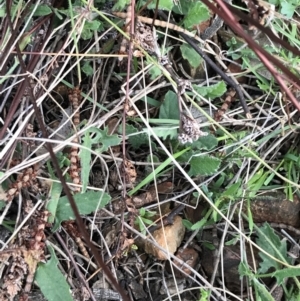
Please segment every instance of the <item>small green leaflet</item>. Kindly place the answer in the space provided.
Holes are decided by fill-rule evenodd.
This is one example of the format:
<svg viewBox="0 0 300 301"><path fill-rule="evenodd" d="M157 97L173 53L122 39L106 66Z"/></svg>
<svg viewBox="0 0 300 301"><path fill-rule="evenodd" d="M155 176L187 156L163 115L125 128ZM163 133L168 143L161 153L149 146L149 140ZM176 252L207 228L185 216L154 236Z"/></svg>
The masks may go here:
<svg viewBox="0 0 300 301"><path fill-rule="evenodd" d="M93 191L89 191L82 194L76 194L73 196L78 209L80 214L89 214L97 210L102 208L108 204L111 198L108 194L100 191L95 192ZM59 228L62 221L73 220L75 219L75 217L72 209L67 197L65 196L60 198L57 207L55 219L55 223L51 232L55 232Z"/></svg>
<svg viewBox="0 0 300 301"><path fill-rule="evenodd" d="M89 61L86 61L81 68L81 70L86 74L84 75L91 76L94 74L94 70L91 65Z"/></svg>
<svg viewBox="0 0 300 301"><path fill-rule="evenodd" d="M293 4L292 2L294 1L287 2L283 1L280 2L281 10L280 8L280 13L284 15L288 18L291 19L293 16L297 7L298 5L299 7L299 2L297 1L296 0Z"/></svg>
<svg viewBox="0 0 300 301"><path fill-rule="evenodd" d="M172 91L168 91L165 96L164 100L160 108L159 117L159 119L172 119L179 120L179 115L180 117L179 111L177 95Z"/></svg>
<svg viewBox="0 0 300 301"><path fill-rule="evenodd" d="M196 68L201 64L202 60L201 56L190 46L187 44L182 44L180 47L181 52L184 59L186 59L193 68Z"/></svg>
<svg viewBox="0 0 300 301"><path fill-rule="evenodd" d="M35 8L36 5L32 5L30 8L30 11L34 10L34 16L38 17L43 16L44 16L48 15L52 13L52 9L47 5L41 4L40 3L36 9Z"/></svg>
<svg viewBox="0 0 300 301"><path fill-rule="evenodd" d="M253 287L254 286L256 294L256 298L257 296L261 297L261 300L268 301L274 301L274 299L266 288L264 284L260 283L258 279L256 279L254 275L251 271L249 267L246 263L242 262L239 265L238 269L240 276L245 276L249 278L252 283Z"/></svg>
<svg viewBox="0 0 300 301"><path fill-rule="evenodd" d="M97 20L92 20L94 21L86 21L84 24L84 26L80 34L82 39L85 40L90 39L93 37L95 29L96 31L100 31L103 30L103 26L101 22Z"/></svg>
<svg viewBox="0 0 300 301"><path fill-rule="evenodd" d="M272 256L284 262L290 262L290 260L287 256L287 251L286 240L280 240L278 236L270 226L267 222L261 227L259 229L258 233L258 238L256 242L258 245L260 247ZM258 273L265 273L271 268L275 268L275 270L281 270L281 264L274 260L264 253L260 252L259 251L259 255L262 259Z"/></svg>
<svg viewBox="0 0 300 301"><path fill-rule="evenodd" d="M299 277L300 275L300 269L298 266L294 268L285 268L280 270L276 270L272 275L274 277L276 277L277 283L279 285L281 285L283 282L285 278L294 277Z"/></svg>
<svg viewBox="0 0 300 301"><path fill-rule="evenodd" d="M213 149L218 145L218 141L214 135L209 134L209 135L201 137L196 141L195 141L191 144L191 148L193 149L209 151Z"/></svg>
<svg viewBox="0 0 300 301"><path fill-rule="evenodd" d="M48 246L48 249L51 254L51 259L46 263L39 263L37 270L35 274L35 280L40 288L45 298L49 301L72 301L73 299L70 292L70 288L65 278L60 271L57 266L58 264L58 260L55 254L54 249L50 246Z"/></svg>
<svg viewBox="0 0 300 301"><path fill-rule="evenodd" d="M170 11L173 7L174 3L173 5L173 0L159 0L158 5L158 9ZM149 9L155 9L156 7L156 1L150 1L150 4L146 7Z"/></svg>
<svg viewBox="0 0 300 301"><path fill-rule="evenodd" d="M197 156L193 157L190 161L190 169L188 173L191 176L199 176L199 175L203 176L207 176L212 175L216 173L220 166L221 160L215 157L205 155L203 156Z"/></svg>
<svg viewBox="0 0 300 301"><path fill-rule="evenodd" d="M130 0L118 0L115 4L112 9L114 11L122 11L125 7L126 6L130 4Z"/></svg>
<svg viewBox="0 0 300 301"><path fill-rule="evenodd" d="M174 139L178 136L177 131L177 127L152 127L153 132L159 137L165 140L169 137L170 139ZM145 130L147 130L146 128ZM151 134L150 132L149 134Z"/></svg>
<svg viewBox="0 0 300 301"><path fill-rule="evenodd" d="M50 213L51 214L48 219L49 224L54 222L54 216L55 218L58 203L62 190L62 184L59 182L53 182L51 188L50 195L50 199L46 206L46 208Z"/></svg>
<svg viewBox="0 0 300 301"><path fill-rule="evenodd" d="M99 144L102 146L94 151L101 153L108 150L109 146L120 145L121 139L116 135L108 135L108 129L107 127L102 130L92 127L86 131L83 140L83 145L84 147L79 154L81 161L81 172L82 192L85 192L88 184L90 171L91 153L93 143L94 144Z"/></svg>
<svg viewBox="0 0 300 301"><path fill-rule="evenodd" d="M195 91L202 96L205 97L209 98L214 99L223 95L226 91L226 84L223 82L225 81L221 81L216 84L214 84L210 86L205 87L203 86L192 85Z"/></svg>
<svg viewBox="0 0 300 301"><path fill-rule="evenodd" d="M194 1L194 5L190 5L190 8L187 15L185 17L183 21L186 28L190 28L194 26L195 25L199 25L200 23L205 21L209 19L210 17L209 9L203 3L199 1L195 2Z"/></svg>
<svg viewBox="0 0 300 301"><path fill-rule="evenodd" d="M5 209L6 203L4 200L0 200L0 209L1 211L4 207Z"/></svg>
<svg viewBox="0 0 300 301"><path fill-rule="evenodd" d="M125 127L126 135L127 137L128 135L128 140L131 145L134 149L136 149L140 148L140 146L149 144L149 140L148 136L145 132L141 132L136 128L132 125L130 125L126 124L126 129ZM121 133L122 133L122 125L120 125L118 132ZM154 145L155 144L151 145L154 146Z"/></svg>

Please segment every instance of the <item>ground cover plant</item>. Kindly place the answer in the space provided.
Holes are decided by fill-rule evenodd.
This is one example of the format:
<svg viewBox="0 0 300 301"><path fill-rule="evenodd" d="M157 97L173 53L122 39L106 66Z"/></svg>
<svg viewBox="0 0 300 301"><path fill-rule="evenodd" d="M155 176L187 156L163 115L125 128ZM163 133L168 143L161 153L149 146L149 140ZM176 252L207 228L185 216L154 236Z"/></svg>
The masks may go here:
<svg viewBox="0 0 300 301"><path fill-rule="evenodd" d="M0 300L298 300L300 287L298 262L300 226L299 171L299 71L298 2L272 1L148 1L18 1L0 1L1 35L0 100L0 242Z"/></svg>

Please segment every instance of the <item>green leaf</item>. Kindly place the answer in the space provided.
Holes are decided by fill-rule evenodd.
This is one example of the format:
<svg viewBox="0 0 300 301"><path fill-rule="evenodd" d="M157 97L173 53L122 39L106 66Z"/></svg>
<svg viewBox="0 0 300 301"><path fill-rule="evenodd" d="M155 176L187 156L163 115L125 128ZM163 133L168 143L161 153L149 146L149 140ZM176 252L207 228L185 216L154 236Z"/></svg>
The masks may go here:
<svg viewBox="0 0 300 301"><path fill-rule="evenodd" d="M138 129L131 125L126 124L126 129L125 127L126 132L126 136L128 136L128 140L131 146L135 149L141 148L140 147L140 146L149 144L149 139L148 135L144 132L139 132ZM120 125L119 130L122 134L122 126L121 127ZM153 145L151 146L154 146L154 142ZM132 135L133 134L135 135Z"/></svg>
<svg viewBox="0 0 300 301"><path fill-rule="evenodd" d="M190 28L195 25L199 25L200 23L209 19L210 17L209 9L203 3L199 1L193 3L190 3L190 8L187 15L185 17L183 21L186 28Z"/></svg>
<svg viewBox="0 0 300 301"><path fill-rule="evenodd" d="M102 208L108 204L111 198L108 194L100 191L95 192L93 191L89 191L83 194L76 194L73 196L78 209L80 214L89 214L97 210ZM72 209L67 197L65 196L60 198L58 204L55 219L55 223L51 232L55 232L59 227L62 221L73 220L75 219L75 217Z"/></svg>
<svg viewBox="0 0 300 301"><path fill-rule="evenodd" d="M59 199L61 195L62 189L62 184L59 182L53 182L51 188L50 195L50 199L46 207L47 209L51 214L48 219L49 224L54 222L54 217L55 217Z"/></svg>
<svg viewBox="0 0 300 301"><path fill-rule="evenodd" d="M205 155L203 156L199 156L193 157L190 161L190 169L188 174L191 176L199 176L199 175L203 176L207 176L212 175L216 173L220 166L221 160L215 157Z"/></svg>
<svg viewBox="0 0 300 301"><path fill-rule="evenodd" d="M173 0L159 0L158 7L158 9L170 11L172 10L174 3L173 5ZM155 9L156 7L156 1L151 1L149 5L146 7L149 9Z"/></svg>
<svg viewBox="0 0 300 301"><path fill-rule="evenodd" d="M144 223L145 224L146 224L150 225L154 223L152 220L147 219L143 217L144 218L141 218Z"/></svg>
<svg viewBox="0 0 300 301"><path fill-rule="evenodd" d="M177 127L174 128L170 127L152 127L153 132L159 137L163 139L164 140L168 139L168 136L170 139L174 139L177 138L178 134L177 133ZM145 130L147 130L146 128ZM150 132L149 134L151 134Z"/></svg>
<svg viewBox="0 0 300 301"><path fill-rule="evenodd" d="M65 278L60 271L57 266L58 264L58 260L55 254L54 249L50 246L48 246L49 251L51 254L51 259L46 263L40 263L35 274L35 280L40 288L43 294L48 301L72 301L73 299L70 292L70 288Z"/></svg>
<svg viewBox="0 0 300 301"><path fill-rule="evenodd" d="M86 21L84 24L84 28L87 29L94 31L95 30L99 31L103 30L103 26L101 22L98 20L94 20L90 21Z"/></svg>
<svg viewBox="0 0 300 301"><path fill-rule="evenodd" d="M130 0L117 0L117 1L113 7L112 10L115 11L122 11L125 7L126 6L130 4Z"/></svg>
<svg viewBox="0 0 300 301"><path fill-rule="evenodd" d="M240 193L238 192L241 187L241 180L237 180L239 181L231 185L223 192L221 196L224 197L233 197L235 199L240 196Z"/></svg>
<svg viewBox="0 0 300 301"><path fill-rule="evenodd" d="M277 283L279 285L281 285L284 281L285 278L293 277L297 277L300 276L300 268L298 267L294 267L296 268L285 268L280 270L276 270L272 275L272 277L276 277Z"/></svg>
<svg viewBox="0 0 300 301"><path fill-rule="evenodd" d="M36 8L34 12L34 16L38 17L43 16L44 16L48 15L52 13L52 9L47 5L41 4L39 4L37 8ZM32 11L33 10L35 5L33 6L32 6L30 10Z"/></svg>
<svg viewBox="0 0 300 301"><path fill-rule="evenodd" d="M280 260L285 262L289 262L287 255L287 251L286 240L280 241L278 236L270 226L267 222L261 227L259 229L258 233L258 238L256 242L259 246L269 254L274 257ZM266 273L272 266L276 270L281 270L281 264L274 260L264 253L260 252L259 251L259 255L262 259L258 273Z"/></svg>
<svg viewBox="0 0 300 301"><path fill-rule="evenodd" d="M274 301L273 297L271 295L265 287L264 284L260 283L255 277L255 276L251 271L248 265L243 262L242 261L239 265L238 269L240 276L245 276L249 278L253 285L255 289L257 295L256 297L260 296L261 300L271 301Z"/></svg>
<svg viewBox="0 0 300 301"><path fill-rule="evenodd" d="M143 207L139 209L139 215L142 217L145 215L146 211L147 210Z"/></svg>
<svg viewBox="0 0 300 301"><path fill-rule="evenodd" d="M162 73L162 71L158 66L154 65L148 70L150 71L148 71L150 75L150 79L153 80L159 77Z"/></svg>
<svg viewBox="0 0 300 301"><path fill-rule="evenodd" d="M6 206L6 202L4 200L0 200L0 210L1 210Z"/></svg>
<svg viewBox="0 0 300 301"><path fill-rule="evenodd" d="M92 76L94 74L94 70L91 65L90 62L86 61L81 68L81 69L85 74L87 76Z"/></svg>
<svg viewBox="0 0 300 301"><path fill-rule="evenodd" d="M187 60L190 65L194 68L196 68L201 64L202 60L201 56L190 46L187 44L182 44L180 47L180 48L183 58Z"/></svg>
<svg viewBox="0 0 300 301"><path fill-rule="evenodd" d="M187 219L183 219L182 222L185 228L190 231L192 226L194 225L188 220Z"/></svg>
<svg viewBox="0 0 300 301"><path fill-rule="evenodd" d="M180 0L178 1L174 1L175 5L173 6L172 11L177 14L186 15L187 15L191 5L191 2L184 0Z"/></svg>
<svg viewBox="0 0 300 301"><path fill-rule="evenodd" d="M109 147L117 145L119 145L122 139L117 136L119 135L109 135L108 133L108 129L107 127L102 130L95 127L92 127L88 129L88 130L85 134L84 140L85 139L87 140L86 144L89 149L92 144L101 144L101 147L96 150L99 154L100 153L107 151ZM88 139L88 135L90 136L90 140Z"/></svg>
<svg viewBox="0 0 300 301"><path fill-rule="evenodd" d="M91 158L91 154L92 140L89 132L86 132L84 137L83 138L83 146L86 148L82 148L82 149L79 156L80 156L81 162L81 175L82 189L82 193L84 193L85 192L88 185L89 180L89 176L91 167L90 166Z"/></svg>
<svg viewBox="0 0 300 301"><path fill-rule="evenodd" d="M287 2L283 1L280 3L281 5L280 13L284 15L288 18L291 19L293 16L295 12L296 6L297 5Z"/></svg>
<svg viewBox="0 0 300 301"><path fill-rule="evenodd" d="M199 94L204 97L206 97L214 99L223 95L226 91L227 90L226 85L224 82L225 81L221 81L217 83L207 87L201 86L193 85L194 90Z"/></svg>
<svg viewBox="0 0 300 301"><path fill-rule="evenodd" d="M135 187L135 188L128 192L128 195L131 196L138 191L144 186L148 184L164 170L172 161L170 157L169 157L163 162L150 174ZM188 148L185 149L173 154L173 158L176 159L182 155L190 149Z"/></svg>
<svg viewBox="0 0 300 301"><path fill-rule="evenodd" d="M161 119L172 119L179 120L179 116L180 116L179 112L178 101L177 95L172 91L168 91L160 108L159 117Z"/></svg>
<svg viewBox="0 0 300 301"><path fill-rule="evenodd" d="M207 217L203 218L199 221L192 225L191 230L194 230L192 231L200 229L207 223L207 218L205 218Z"/></svg>
<svg viewBox="0 0 300 301"><path fill-rule="evenodd" d="M218 141L214 135L208 134L210 135L200 137L197 141L194 141L191 145L192 148L195 149L200 150L204 150L208 151L213 149L218 145Z"/></svg>
<svg viewBox="0 0 300 301"><path fill-rule="evenodd" d="M257 296L259 296L260 297L262 301L274 301L273 297L272 296L269 291L269 290L266 289L265 285L259 282L259 280L252 276L251 281L255 289Z"/></svg>

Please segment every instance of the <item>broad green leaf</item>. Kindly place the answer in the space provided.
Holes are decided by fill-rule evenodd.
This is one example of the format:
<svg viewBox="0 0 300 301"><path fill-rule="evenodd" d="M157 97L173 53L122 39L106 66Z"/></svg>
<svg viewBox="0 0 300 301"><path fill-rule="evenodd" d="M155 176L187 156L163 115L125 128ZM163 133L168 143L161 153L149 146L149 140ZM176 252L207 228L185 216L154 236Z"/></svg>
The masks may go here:
<svg viewBox="0 0 300 301"><path fill-rule="evenodd" d="M160 108L159 117L161 119L172 119L179 120L179 116L180 116L179 112L178 101L177 95L172 91L168 91Z"/></svg>
<svg viewBox="0 0 300 301"><path fill-rule="evenodd" d="M83 194L76 194L73 196L78 209L80 214L89 214L97 210L102 208L108 204L111 198L107 193L101 192L89 191ZM60 198L58 204L55 219L55 223L51 232L55 232L59 227L62 221L73 220L75 219L75 217L72 209L67 197L65 196Z"/></svg>
<svg viewBox="0 0 300 301"><path fill-rule="evenodd" d="M48 15L52 13L52 9L47 5L41 4L40 3L36 9L35 8L34 15L36 17L44 16ZM30 10L31 12L34 9L35 5L33 5Z"/></svg>
<svg viewBox="0 0 300 301"><path fill-rule="evenodd" d="M177 132L177 128L171 127L170 128L166 127L153 127L152 129L153 131L156 135L164 140L168 139L166 138L174 139L178 136Z"/></svg>
<svg viewBox="0 0 300 301"><path fill-rule="evenodd" d="M140 147L140 146L149 144L149 140L148 136L145 132L141 132L136 128L132 125L130 125L126 124L126 129L125 127L126 132L126 136L128 136L128 140L131 146L135 149L141 148ZM122 126L119 127L119 132L122 133ZM154 143L151 145L154 146Z"/></svg>
<svg viewBox="0 0 300 301"><path fill-rule="evenodd" d="M300 276L300 267L296 266L298 267L292 268L285 268L280 270L276 270L272 275L272 277L276 277L277 283L279 285L281 285L283 282L285 278L292 277L296 277Z"/></svg>
<svg viewBox="0 0 300 301"><path fill-rule="evenodd" d="M172 10L174 3L173 5L173 0L159 0L158 5L158 9L170 11ZM146 7L149 9L155 9L156 7L156 1L151 1L149 5Z"/></svg>
<svg viewBox="0 0 300 301"><path fill-rule="evenodd" d="M201 56L190 46L187 44L182 44L180 47L180 48L183 58L187 60L190 65L194 68L196 68L201 64L202 60Z"/></svg>
<svg viewBox="0 0 300 301"><path fill-rule="evenodd" d="M199 25L200 23L209 19L210 17L209 9L203 3L199 1L195 2L192 4L191 2L190 8L187 15L185 17L183 21L186 28L190 28L195 25Z"/></svg>
<svg viewBox="0 0 300 301"><path fill-rule="evenodd" d="M59 262L55 254L54 249L50 246L48 246L49 251L51 254L51 259L46 263L39 263L37 270L35 274L35 280L40 288L45 298L49 301L72 301L73 299L70 292L70 288L65 278L60 271L57 266Z"/></svg>
<svg viewBox="0 0 300 301"><path fill-rule="evenodd" d="M296 6L297 5L287 2L283 1L282 0L280 4L281 6L280 13L284 15L288 18L291 19L293 16L295 12Z"/></svg>
<svg viewBox="0 0 300 301"><path fill-rule="evenodd" d="M208 134L210 135L200 137L197 141L194 141L191 145L191 146L193 149L202 150L208 151L213 149L218 145L218 141L214 135Z"/></svg>
<svg viewBox="0 0 300 301"><path fill-rule="evenodd" d="M92 129L96 129L100 135L99 140L98 139L95 143L99 144L98 143L102 144L102 146L95 150L99 153L105 152L112 146L118 145L121 143L122 139L117 136L119 135L112 134L114 135L109 135L108 132L108 127L107 127L102 130L101 130L94 128ZM89 129L90 130L93 128Z"/></svg>
<svg viewBox="0 0 300 301"><path fill-rule="evenodd" d="M201 86L193 85L194 90L202 96L214 99L223 95L226 91L226 84L223 82L225 81L221 81L217 83L207 87Z"/></svg>
<svg viewBox="0 0 300 301"><path fill-rule="evenodd" d="M200 176L198 175L207 176L212 175L216 173L220 166L221 160L215 157L205 155L203 156L197 156L193 157L190 161L190 169L188 174L191 176Z"/></svg>
<svg viewBox="0 0 300 301"><path fill-rule="evenodd" d="M147 129L144 129L144 131L140 131L135 127L132 125L130 125L126 124L126 129L125 127L126 132L126 136L128 136L128 140L130 144L134 149L138 149L143 145L149 145L149 138L147 133ZM154 149L156 149L156 145L150 139L151 147ZM120 125L118 129L118 131L122 136L122 125Z"/></svg>
<svg viewBox="0 0 300 301"><path fill-rule="evenodd" d="M61 195L62 189L62 184L59 182L53 182L51 188L50 195L50 199L46 207L47 209L51 214L48 219L49 224L54 222L54 217L55 217L59 199Z"/></svg>
<svg viewBox="0 0 300 301"><path fill-rule="evenodd" d="M95 30L100 31L98 30L103 30L104 28L103 29L103 24L98 20L93 20L91 21L86 21L84 24L84 28L94 31Z"/></svg>
<svg viewBox="0 0 300 301"><path fill-rule="evenodd" d="M269 254L274 257L281 261L288 262L290 261L287 255L287 251L286 240L280 241L278 236L270 226L267 222L257 231L258 237L256 243L264 250ZM274 260L264 253L260 252L259 254L262 259L258 273L265 273L271 268L275 268L275 270L281 270L281 264Z"/></svg>

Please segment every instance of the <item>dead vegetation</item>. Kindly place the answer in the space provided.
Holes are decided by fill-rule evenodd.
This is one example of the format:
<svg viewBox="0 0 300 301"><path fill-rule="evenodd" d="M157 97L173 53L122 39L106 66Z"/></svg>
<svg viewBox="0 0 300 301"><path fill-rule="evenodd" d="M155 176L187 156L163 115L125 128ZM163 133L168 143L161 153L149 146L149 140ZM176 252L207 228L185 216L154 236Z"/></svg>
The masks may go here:
<svg viewBox="0 0 300 301"><path fill-rule="evenodd" d="M94 5L76 1L69 6L63 1L30 1L25 4L18 1L6 1L1 19L0 165L1 203L0 300L179 300L295 300L300 287L296 269L300 220L299 215L299 164L298 103L299 79L297 30L299 25L296 17L286 21L278 11L261 1L243 1L242 5L248 12L244 15L229 3L217 0L215 5L192 1L190 9L184 5L166 9L170 16L155 10L152 2L124 5L120 13L121 1L105 3L95 1ZM268 36L268 42L259 43L260 35ZM250 47L261 61L254 62ZM201 35L191 33L201 27ZM201 19L207 13L207 22Z"/></svg>

